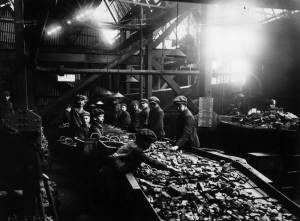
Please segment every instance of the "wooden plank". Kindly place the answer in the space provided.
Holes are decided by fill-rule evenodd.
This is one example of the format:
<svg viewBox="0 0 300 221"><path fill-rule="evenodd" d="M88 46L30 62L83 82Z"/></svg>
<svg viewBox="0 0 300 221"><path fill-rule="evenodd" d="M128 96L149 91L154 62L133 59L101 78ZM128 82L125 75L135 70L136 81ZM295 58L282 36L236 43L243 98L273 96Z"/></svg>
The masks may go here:
<svg viewBox="0 0 300 221"><path fill-rule="evenodd" d="M153 40L152 42L153 36L153 34L149 35L146 37L150 40L149 41L146 51L147 49L147 68L148 70L152 70L152 60L153 60L152 56ZM145 96L147 97L151 97L152 95L152 79L152 75L148 75L147 74L145 83L146 85L146 89Z"/></svg>
<svg viewBox="0 0 300 221"><path fill-rule="evenodd" d="M16 20L19 21L14 24L15 26L16 49L16 56L17 70L15 76L14 87L14 91L16 96L16 100L15 104L17 108L24 109L28 109L27 83L27 79L25 57L25 49L24 28L24 9L23 0L18 0L20 1L15 1L14 4Z"/></svg>

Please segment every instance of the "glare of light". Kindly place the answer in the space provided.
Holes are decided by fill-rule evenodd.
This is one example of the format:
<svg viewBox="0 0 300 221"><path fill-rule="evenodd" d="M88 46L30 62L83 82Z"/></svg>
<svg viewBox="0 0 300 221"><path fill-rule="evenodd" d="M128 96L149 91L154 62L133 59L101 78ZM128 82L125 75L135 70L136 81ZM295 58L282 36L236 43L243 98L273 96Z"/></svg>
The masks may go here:
<svg viewBox="0 0 300 221"><path fill-rule="evenodd" d="M105 29L101 29L101 33L104 39L107 43L111 45L115 42L116 38L119 33L119 30Z"/></svg>
<svg viewBox="0 0 300 221"><path fill-rule="evenodd" d="M79 10L79 11L75 17L75 20L80 21L85 21L91 19L93 15L95 9L93 8L86 8Z"/></svg>
<svg viewBox="0 0 300 221"><path fill-rule="evenodd" d="M69 25L73 24L72 23L72 21L71 20L67 20L66 24L67 23Z"/></svg>
<svg viewBox="0 0 300 221"><path fill-rule="evenodd" d="M220 64L219 63L217 60L213 60L211 63L211 68L214 73L217 69L218 69Z"/></svg>
<svg viewBox="0 0 300 221"><path fill-rule="evenodd" d="M102 3L96 8L95 8L91 14L91 19L95 22L101 23L106 22L114 22L114 18L113 20L112 16L108 10L104 2L102 0Z"/></svg>
<svg viewBox="0 0 300 221"><path fill-rule="evenodd" d="M47 29L46 30L47 35L49 36L57 34L62 30L62 27L59 25L54 25L56 26L52 26Z"/></svg>
<svg viewBox="0 0 300 221"><path fill-rule="evenodd" d="M231 82L236 83L243 85L246 81L247 77L252 73L252 68L251 64L245 61L235 61L231 63L229 70Z"/></svg>

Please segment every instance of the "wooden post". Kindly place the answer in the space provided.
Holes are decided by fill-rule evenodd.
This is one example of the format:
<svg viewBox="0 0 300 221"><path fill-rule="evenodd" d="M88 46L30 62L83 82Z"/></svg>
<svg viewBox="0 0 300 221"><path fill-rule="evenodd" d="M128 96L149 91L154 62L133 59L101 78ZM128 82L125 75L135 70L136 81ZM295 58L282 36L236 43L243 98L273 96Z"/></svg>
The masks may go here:
<svg viewBox="0 0 300 221"><path fill-rule="evenodd" d="M208 62L208 57L206 47L206 41L205 37L207 28L204 26L202 26L199 33L198 32L199 54L199 69L200 71L199 75L200 79L199 84L200 82L199 88L200 88L199 92L199 96L210 96L211 94L211 74L209 71L207 66ZM201 22L205 24L207 20L207 6L203 5L201 7Z"/></svg>
<svg viewBox="0 0 300 221"><path fill-rule="evenodd" d="M153 34L149 34L148 36L149 42L147 46L147 68L148 70L152 70L152 56L153 38ZM152 96L152 75L147 75L146 78L146 97L148 97L148 98Z"/></svg>
<svg viewBox="0 0 300 221"><path fill-rule="evenodd" d="M143 51L143 37L144 39L143 32L143 26L142 28L143 22L143 8L144 7L140 6L140 70L141 70L145 69L143 68L144 64ZM140 99L144 98L143 97L144 89L144 78L141 74L140 77L139 81L140 85Z"/></svg>
<svg viewBox="0 0 300 221"><path fill-rule="evenodd" d="M26 59L25 52L24 27L24 9L23 0L19 0L14 2L15 14L16 18L15 27L15 34L16 56L16 67L17 67L16 71L14 84L16 100L15 105L18 109L28 109L28 105L27 84Z"/></svg>

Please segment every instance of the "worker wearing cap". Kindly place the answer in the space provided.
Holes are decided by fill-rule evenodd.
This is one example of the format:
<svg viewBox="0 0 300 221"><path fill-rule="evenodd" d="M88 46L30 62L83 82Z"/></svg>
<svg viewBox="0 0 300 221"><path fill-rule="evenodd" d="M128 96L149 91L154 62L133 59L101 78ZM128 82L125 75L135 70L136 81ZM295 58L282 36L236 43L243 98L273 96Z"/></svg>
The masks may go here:
<svg viewBox="0 0 300 221"><path fill-rule="evenodd" d="M159 104L160 102L159 98L153 96L149 98L150 109L149 116L148 127L149 129L154 131L158 138L163 138L165 135L163 120L164 120L164 111L160 108Z"/></svg>
<svg viewBox="0 0 300 221"><path fill-rule="evenodd" d="M176 122L177 122L176 129L177 127L176 140L175 146L172 147L173 150L177 150L178 148L183 149L187 149L192 147L196 148L200 147L200 143L198 138L197 131L196 123L194 117L190 111L187 107L187 98L184 96L177 96L173 101L173 103L179 113L179 116Z"/></svg>
<svg viewBox="0 0 300 221"><path fill-rule="evenodd" d="M90 130L91 126L90 121L91 121L90 117L90 113L86 111L85 111L81 114L82 118L82 122L83 122L79 129L78 128L78 132L77 130L75 136L81 139L86 139L90 138Z"/></svg>
<svg viewBox="0 0 300 221"><path fill-rule="evenodd" d="M141 107L140 118L140 127L143 128L147 128L148 126L149 114L150 110L149 107L149 103L148 99L141 99L140 102Z"/></svg>
<svg viewBox="0 0 300 221"><path fill-rule="evenodd" d="M136 141L134 142L128 143L123 146L117 150L115 154L109 156L115 160L119 160L118 164L119 170L125 173L128 172L134 172L138 167L143 162L155 168L165 170L169 170L175 172L174 168L166 165L157 160L154 159L146 155L143 151L147 150L154 141L158 140L154 132L148 129L142 129L137 132L136 137Z"/></svg>
<svg viewBox="0 0 300 221"><path fill-rule="evenodd" d="M79 95L79 94L75 96L75 105L76 106L72 107L71 112L70 131L71 129L70 134L72 134L72 136L76 136L76 134L81 128L84 123L82 114L86 112L84 109L84 107L87 101L87 97L83 95Z"/></svg>
<svg viewBox="0 0 300 221"><path fill-rule="evenodd" d="M129 128L131 123L131 119L130 115L127 111L127 105L125 103L121 103L120 108L121 106L121 111L120 109L118 116L117 114L116 122L116 126L124 130L128 130Z"/></svg>
<svg viewBox="0 0 300 221"><path fill-rule="evenodd" d="M1 98L0 105L0 117L1 119L7 115L9 114L13 114L14 113L12 101L11 103L10 98L10 92L8 91L4 91L3 93L3 97Z"/></svg>
<svg viewBox="0 0 300 221"><path fill-rule="evenodd" d="M105 114L104 110L103 110L99 108L95 108L97 109L93 109L91 113L92 118L91 122L91 126L90 131L91 137L95 138L99 138L98 139L102 136L103 130L104 114Z"/></svg>

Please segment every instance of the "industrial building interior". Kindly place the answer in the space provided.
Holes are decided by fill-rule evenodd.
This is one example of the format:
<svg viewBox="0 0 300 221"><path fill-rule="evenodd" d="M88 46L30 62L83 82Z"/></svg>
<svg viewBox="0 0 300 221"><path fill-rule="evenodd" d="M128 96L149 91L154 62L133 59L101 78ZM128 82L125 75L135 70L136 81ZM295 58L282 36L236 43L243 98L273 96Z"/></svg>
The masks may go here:
<svg viewBox="0 0 300 221"><path fill-rule="evenodd" d="M0 0L0 135L2 143L0 149L0 221L91 221L214 220L300 220L300 153L299 149L300 83L300 0L89 0ZM130 120L126 126L117 121L119 116L125 113ZM149 105L146 123L142 124L143 104ZM93 121L99 123L99 131L92 133ZM160 132L150 125L150 121L161 125ZM162 115L151 115L156 106ZM80 135L74 129L79 121ZM128 159L122 155L130 147L132 152L126 152ZM90 123L85 123L85 117L89 118ZM104 118L98 122L100 114Z"/></svg>

